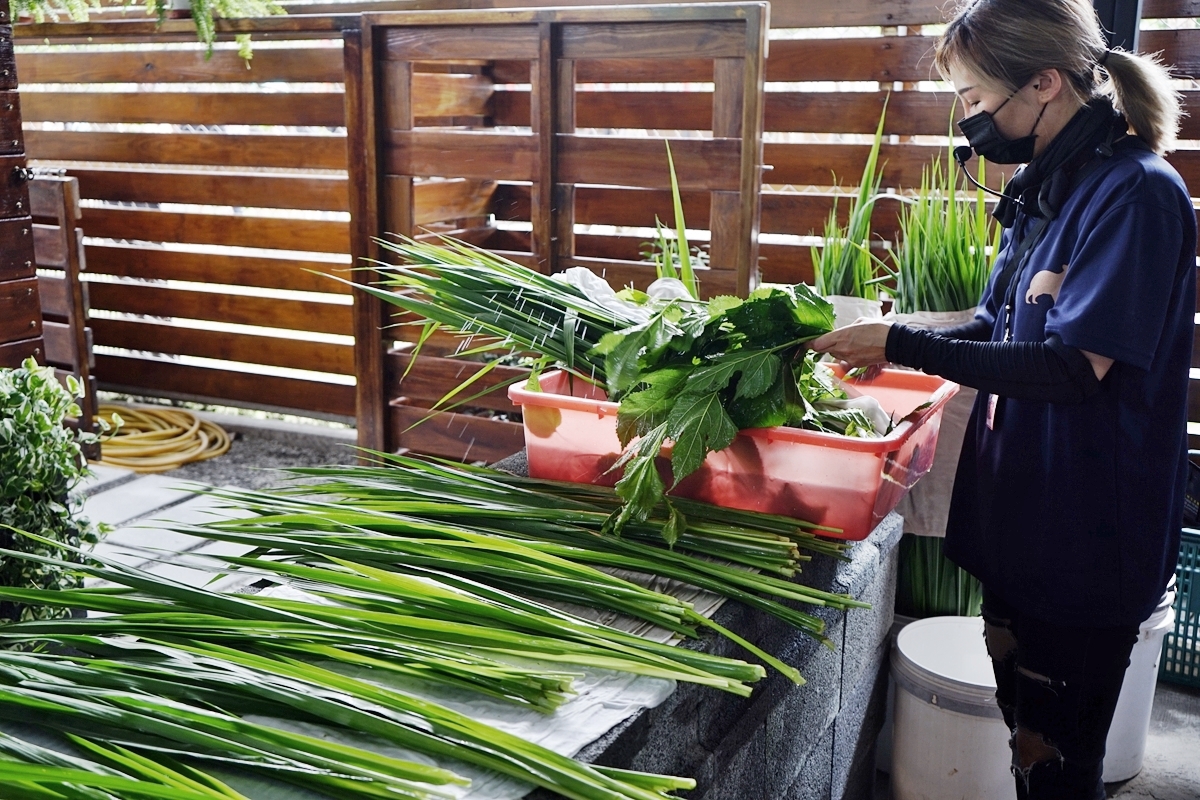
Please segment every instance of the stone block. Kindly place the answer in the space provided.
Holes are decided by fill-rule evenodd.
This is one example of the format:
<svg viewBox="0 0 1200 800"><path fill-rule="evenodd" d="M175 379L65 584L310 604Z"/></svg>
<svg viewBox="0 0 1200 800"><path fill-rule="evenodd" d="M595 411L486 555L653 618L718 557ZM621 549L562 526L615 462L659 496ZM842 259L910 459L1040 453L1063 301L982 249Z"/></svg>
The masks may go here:
<svg viewBox="0 0 1200 800"><path fill-rule="evenodd" d="M825 731L800 767L791 785L781 794L777 796L780 800L837 800L832 794L832 756L834 741L834 735L832 726Z"/></svg>
<svg viewBox="0 0 1200 800"><path fill-rule="evenodd" d="M890 655L890 640L881 641L854 685L843 686L843 701L837 717L833 722L834 742L832 769L832 792L834 797L844 800L871 800L874 782L876 741L885 719Z"/></svg>

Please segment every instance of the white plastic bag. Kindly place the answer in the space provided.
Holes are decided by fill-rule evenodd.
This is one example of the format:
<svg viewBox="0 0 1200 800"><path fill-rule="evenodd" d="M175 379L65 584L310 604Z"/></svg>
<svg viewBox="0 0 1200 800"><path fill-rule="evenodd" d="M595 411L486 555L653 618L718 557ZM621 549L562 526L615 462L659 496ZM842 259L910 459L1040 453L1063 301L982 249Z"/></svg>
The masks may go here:
<svg viewBox="0 0 1200 800"><path fill-rule="evenodd" d="M853 323L860 318L871 319L878 319L882 317L881 301L852 296L832 295L824 298L833 305L834 313L834 329L844 327Z"/></svg>

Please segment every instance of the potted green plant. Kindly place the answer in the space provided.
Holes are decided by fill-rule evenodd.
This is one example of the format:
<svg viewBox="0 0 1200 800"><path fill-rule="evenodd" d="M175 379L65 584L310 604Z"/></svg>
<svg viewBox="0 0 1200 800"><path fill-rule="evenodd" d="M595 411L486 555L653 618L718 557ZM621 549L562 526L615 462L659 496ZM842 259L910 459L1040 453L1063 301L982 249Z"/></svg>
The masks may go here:
<svg viewBox="0 0 1200 800"><path fill-rule="evenodd" d="M68 388L59 384L52 369L27 359L20 368L0 370L0 548L63 558L68 552L44 545L16 532L24 530L72 547L97 542L98 528L80 515L69 493L87 472L80 446L96 441L96 436L63 427L65 417L80 414L76 399L82 395L78 382L68 376ZM0 559L0 585L21 588L76 588L80 579L61 566L20 559ZM6 601L0 603L0 621L65 615L66 611L40 606L26 606Z"/></svg>
<svg viewBox="0 0 1200 800"><path fill-rule="evenodd" d="M187 16L194 20L199 40L207 46L207 54L211 55L216 34L214 20L219 17L228 19L270 16L287 13L275 0L143 0L148 14L157 18L160 23L170 16ZM76 22L88 21L90 10L101 8L100 0L10 0L10 17L14 20L24 16L39 24L49 19L56 22L61 14ZM239 45L239 54L248 62L251 57L250 34L238 34L235 38Z"/></svg>
<svg viewBox="0 0 1200 800"><path fill-rule="evenodd" d="M988 214L981 189L970 195L954 181L953 157L948 153L944 169L940 158L923 170L921 185L915 196L903 198L897 243L891 254L892 310L887 317L910 327L930 329L969 323L986 285L1001 231ZM928 475L902 499L896 510L905 517L905 534L900 547L900 571L896 605L897 613L907 616L978 615L982 596L979 582L943 556L943 543L950 496L966 423L976 392L964 386L945 408L933 467ZM980 162L978 180L983 184L985 165Z"/></svg>
<svg viewBox="0 0 1200 800"><path fill-rule="evenodd" d="M881 182L881 175L878 162L886 113L885 103L856 194L850 198L847 224L838 223L838 202L836 197L826 222L821 244L811 249L816 292L834 305L835 327L842 327L861 317L879 317L881 309L877 285L888 276L880 276L880 261L870 253L872 218Z"/></svg>

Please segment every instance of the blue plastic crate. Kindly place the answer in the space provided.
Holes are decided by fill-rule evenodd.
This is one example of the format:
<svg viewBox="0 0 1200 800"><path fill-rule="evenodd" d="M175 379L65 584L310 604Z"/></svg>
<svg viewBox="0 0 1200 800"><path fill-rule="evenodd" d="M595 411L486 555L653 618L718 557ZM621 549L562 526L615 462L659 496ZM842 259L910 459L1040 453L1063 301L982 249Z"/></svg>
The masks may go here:
<svg viewBox="0 0 1200 800"><path fill-rule="evenodd" d="M1164 681L1192 686L1200 687L1200 530L1184 528L1182 535L1177 571L1176 597L1174 607L1176 617L1173 631L1167 633L1164 640L1159 676Z"/></svg>

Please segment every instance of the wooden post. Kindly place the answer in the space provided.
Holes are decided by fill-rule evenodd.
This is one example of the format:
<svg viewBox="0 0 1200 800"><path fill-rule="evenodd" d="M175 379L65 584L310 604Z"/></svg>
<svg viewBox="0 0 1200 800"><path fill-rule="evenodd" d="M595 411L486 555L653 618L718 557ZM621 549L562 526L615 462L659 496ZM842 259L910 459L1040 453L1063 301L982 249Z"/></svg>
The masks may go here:
<svg viewBox="0 0 1200 800"><path fill-rule="evenodd" d="M21 127L19 96L9 7L5 3L0 8L0 102L5 130L12 132L11 137L0 142L0 167L6 174L0 175L0 367L14 367L30 356L44 362L44 349L39 294L35 276L32 227L25 169L26 162Z"/></svg>
<svg viewBox="0 0 1200 800"><path fill-rule="evenodd" d="M346 113L349 184L360 189L349 194L353 232L351 249L352 265L362 267L364 259L378 257L378 247L371 242L379 230L379 203L375 140L377 135L375 113L377 103L372 42L358 28L343 31L346 86ZM386 399L384 385L384 350L382 333L385 317L383 302L357 288L354 292L355 313L354 317L357 433L359 446L382 451L388 448L386 421ZM377 273L368 271L353 272L355 283L369 283L377 278Z"/></svg>

